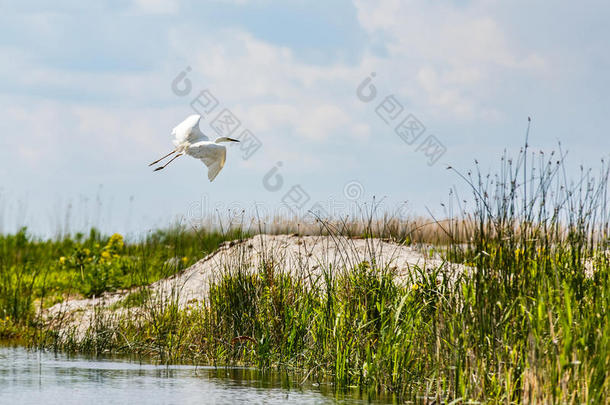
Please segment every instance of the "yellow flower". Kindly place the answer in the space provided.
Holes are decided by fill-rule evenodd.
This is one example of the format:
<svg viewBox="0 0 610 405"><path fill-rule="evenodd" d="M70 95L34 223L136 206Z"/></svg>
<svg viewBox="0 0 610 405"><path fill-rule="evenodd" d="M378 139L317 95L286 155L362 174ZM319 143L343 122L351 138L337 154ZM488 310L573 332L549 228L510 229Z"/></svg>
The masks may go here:
<svg viewBox="0 0 610 405"><path fill-rule="evenodd" d="M188 259L186 256L182 258L182 260L183 264L187 265L186 264L188 261Z"/></svg>
<svg viewBox="0 0 610 405"><path fill-rule="evenodd" d="M115 233L110 238L108 243L105 248L107 248L115 250L119 250L123 248L124 246L123 236L121 234Z"/></svg>
<svg viewBox="0 0 610 405"><path fill-rule="evenodd" d="M113 256L111 256L110 252L109 252L105 250L101 254L102 259L107 260L111 260L109 259Z"/></svg>
<svg viewBox="0 0 610 405"><path fill-rule="evenodd" d="M59 258L59 261L61 265L65 265L66 261L66 258L63 256Z"/></svg>
<svg viewBox="0 0 610 405"><path fill-rule="evenodd" d="M90 251L88 248L86 248L82 251L84 252L86 256L89 256L91 252Z"/></svg>

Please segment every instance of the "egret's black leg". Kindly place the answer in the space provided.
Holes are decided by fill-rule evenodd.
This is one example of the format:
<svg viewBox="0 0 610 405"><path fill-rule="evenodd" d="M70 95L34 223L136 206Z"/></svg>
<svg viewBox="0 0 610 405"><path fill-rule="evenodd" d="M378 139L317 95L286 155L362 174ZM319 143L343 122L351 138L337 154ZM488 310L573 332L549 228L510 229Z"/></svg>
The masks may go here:
<svg viewBox="0 0 610 405"><path fill-rule="evenodd" d="M149 166L151 166L170 156L171 155L177 151L175 150L171 152L159 159L149 164Z"/></svg>
<svg viewBox="0 0 610 405"><path fill-rule="evenodd" d="M179 154L175 156L169 161L164 165L157 168L153 171L157 171L161 170L171 163L173 161L179 157L183 155L181 154Z"/></svg>

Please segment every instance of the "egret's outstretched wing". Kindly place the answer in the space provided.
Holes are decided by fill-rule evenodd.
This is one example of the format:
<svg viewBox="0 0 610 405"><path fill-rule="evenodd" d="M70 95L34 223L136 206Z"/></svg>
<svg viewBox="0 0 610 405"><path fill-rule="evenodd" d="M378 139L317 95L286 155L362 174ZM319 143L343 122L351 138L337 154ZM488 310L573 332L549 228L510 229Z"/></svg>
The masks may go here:
<svg viewBox="0 0 610 405"><path fill-rule="evenodd" d="M205 141L209 141L209 139L199 128L199 123L201 116L197 114L193 114L188 117L174 128L171 133L174 137L173 145L178 146L186 142L192 144L198 142Z"/></svg>
<svg viewBox="0 0 610 405"><path fill-rule="evenodd" d="M226 156L226 150L225 146L206 141L202 142L199 142L192 145L187 149L186 153L193 157L201 160L208 168L208 177L210 181L213 181L225 164Z"/></svg>

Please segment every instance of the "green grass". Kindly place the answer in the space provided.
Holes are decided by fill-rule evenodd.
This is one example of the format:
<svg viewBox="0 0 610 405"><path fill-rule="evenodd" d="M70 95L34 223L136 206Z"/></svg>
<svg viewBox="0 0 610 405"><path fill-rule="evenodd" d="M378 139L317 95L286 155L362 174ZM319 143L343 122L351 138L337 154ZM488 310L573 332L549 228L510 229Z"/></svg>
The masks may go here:
<svg viewBox="0 0 610 405"><path fill-rule="evenodd" d="M222 241L237 239L243 236L240 232L232 231L226 233L201 231L195 232L178 227L168 230L161 230L150 234L142 241L126 243L119 233L106 238L93 228L87 236L80 234L58 240L41 240L28 235L26 228L13 235L0 235L0 318L13 325L30 325L35 322L36 309L48 307L69 298L89 297L106 292L146 285L180 271L214 250Z"/></svg>
<svg viewBox="0 0 610 405"><path fill-rule="evenodd" d="M339 387L357 386L363 389L394 393L404 399L423 397L451 399L466 398L497 402L532 402L535 397L542 403L602 403L610 392L606 376L610 360L610 326L606 315L610 301L609 265L606 260L598 266L599 277L577 284L573 275L562 277L541 276L535 290L521 295L499 285L497 278L481 280L474 276L454 281L440 271L421 272L426 276L416 284L400 287L389 270L378 269L364 262L340 276L326 275L317 287L307 285L275 268L263 266L253 273L238 270L225 275L212 288L206 303L181 311L173 300L163 302L149 301L142 316L121 318L117 324L101 317L82 342L59 343L58 348L101 353L108 351L157 358L165 362L189 362L218 365L254 365L262 369L276 368L293 372L297 380L332 381Z"/></svg>
<svg viewBox="0 0 610 405"><path fill-rule="evenodd" d="M391 392L401 399L419 402L556 403L607 403L610 396L610 320L610 294L609 207L607 203L608 167L604 165L598 176L584 170L578 182L569 182L563 171L563 157L538 155L529 159L523 151L514 161L504 156L498 174L458 173L472 188L474 207L454 213L450 203L441 229L450 243L437 247L450 261L467 264L470 271L457 277L443 269L415 269L412 283L400 283L391 268L377 266L373 256L349 268L323 268L321 273L306 273L297 278L293 269L283 268L271 254L252 272L235 257L235 268L224 268L209 290L207 300L181 309L177 303L177 290L162 302L144 289L134 291L114 307L139 311L108 313L100 309L84 339L62 338L52 329L28 335L26 343L61 350L95 353L110 352L151 356L165 362L188 362L216 365L253 365L263 369L275 368L290 372L296 381L332 381L337 390L355 386L364 391ZM118 238L103 238L93 232L88 239L78 238L54 242L30 240L24 232L1 239L2 251L0 305L0 338L19 335L19 324L41 331L33 316L33 306L43 298L53 301L75 294L87 296L108 290L144 285L190 264L207 249L212 249L223 239L241 235L206 234L208 246L191 234L180 231L156 234L140 244L119 246ZM341 227L328 225L324 232L336 237ZM365 225L366 237L386 233ZM186 256L187 260L172 268L167 260ZM373 225L374 208L363 221Z"/></svg>

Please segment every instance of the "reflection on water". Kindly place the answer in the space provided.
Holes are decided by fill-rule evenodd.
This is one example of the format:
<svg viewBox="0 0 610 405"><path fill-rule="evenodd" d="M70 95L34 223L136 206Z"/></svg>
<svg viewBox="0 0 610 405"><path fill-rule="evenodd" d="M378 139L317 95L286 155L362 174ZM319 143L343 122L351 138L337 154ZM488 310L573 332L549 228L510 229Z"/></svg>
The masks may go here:
<svg viewBox="0 0 610 405"><path fill-rule="evenodd" d="M26 350L22 348L0 347L0 403L17 405L30 404L98 404L122 403L184 404L193 403L216 404L251 403L278 404L282 403L315 404L350 403L372 403L370 399L359 398L355 395L337 395L327 387L291 387L288 379L277 376L264 375L252 369L217 369L206 367L182 366L163 366L113 359L93 359Z"/></svg>

